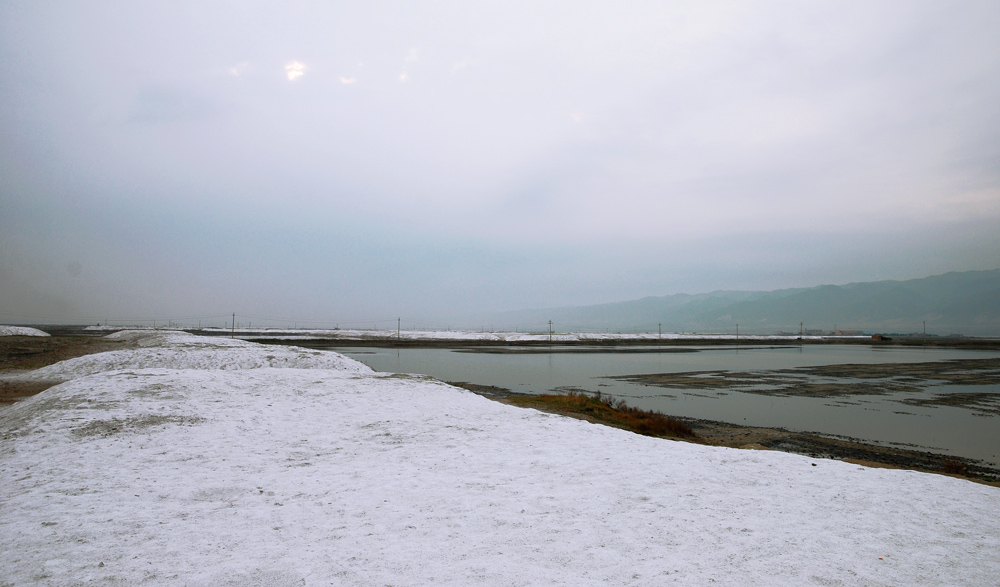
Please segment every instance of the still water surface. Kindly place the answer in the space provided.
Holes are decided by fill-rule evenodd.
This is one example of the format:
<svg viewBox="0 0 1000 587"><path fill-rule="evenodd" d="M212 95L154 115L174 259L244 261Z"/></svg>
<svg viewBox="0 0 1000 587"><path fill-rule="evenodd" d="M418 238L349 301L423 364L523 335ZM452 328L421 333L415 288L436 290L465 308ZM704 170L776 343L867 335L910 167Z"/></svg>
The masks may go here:
<svg viewBox="0 0 1000 587"><path fill-rule="evenodd" d="M697 352L639 353L573 353L554 346L551 353L499 354L436 348L335 348L381 372L426 374L441 380L496 386L523 393L546 393L570 388L612 395L642 409L654 409L667 414L735 423L851 437L872 442L979 459L992 466L1000 466L1000 418L964 407L906 405L899 400L925 395L961 392L1000 392L999 385L940 385L927 381L916 394L860 395L832 398L767 396L727 389L673 389L609 379L613 376L722 370L737 371L766 371L823 365L905 363L1000 357L1000 352L929 348L872 347L865 345L808 345L800 346L747 348L687 347Z"/></svg>

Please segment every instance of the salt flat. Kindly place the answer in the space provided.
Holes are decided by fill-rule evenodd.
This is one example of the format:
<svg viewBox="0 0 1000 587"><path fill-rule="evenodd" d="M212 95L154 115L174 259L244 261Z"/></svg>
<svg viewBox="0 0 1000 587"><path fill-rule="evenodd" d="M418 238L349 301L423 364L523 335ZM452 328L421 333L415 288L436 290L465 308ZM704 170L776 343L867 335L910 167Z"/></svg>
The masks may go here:
<svg viewBox="0 0 1000 587"><path fill-rule="evenodd" d="M0 411L0 583L54 585L103 584L270 585L537 585L994 585L1000 569L1000 490L962 480L906 471L878 469L775 452L716 448L649 438L577 420L506 406L427 378L379 374L339 354L172 333L123 333L138 348L81 357L38 370L30 376L67 381Z"/></svg>

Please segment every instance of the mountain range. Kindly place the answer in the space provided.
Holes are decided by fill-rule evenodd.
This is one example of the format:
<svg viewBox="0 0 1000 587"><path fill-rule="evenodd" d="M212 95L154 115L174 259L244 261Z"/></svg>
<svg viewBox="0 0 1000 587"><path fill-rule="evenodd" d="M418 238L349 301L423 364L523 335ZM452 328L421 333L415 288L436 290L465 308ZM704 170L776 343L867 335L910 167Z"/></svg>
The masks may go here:
<svg viewBox="0 0 1000 587"><path fill-rule="evenodd" d="M545 329L551 319L554 329L582 331L593 330L663 332L734 332L738 323L740 332L764 334L783 332L849 330L904 333L923 332L925 322L927 334L1000 335L1000 269L986 271L955 272L904 281L876 281L768 291L719 291L697 294L678 294L596 305L511 311L493 315L494 326Z"/></svg>

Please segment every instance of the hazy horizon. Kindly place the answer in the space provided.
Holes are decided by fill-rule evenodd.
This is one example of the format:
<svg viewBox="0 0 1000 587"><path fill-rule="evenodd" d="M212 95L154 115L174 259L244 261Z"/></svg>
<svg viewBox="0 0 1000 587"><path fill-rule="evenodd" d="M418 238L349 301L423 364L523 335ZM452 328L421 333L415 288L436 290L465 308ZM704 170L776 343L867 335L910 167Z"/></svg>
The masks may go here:
<svg viewBox="0 0 1000 587"><path fill-rule="evenodd" d="M922 277L956 271L997 269L1000 250L1000 7L994 2L700 3L432 3L384 9L377 6L299 2L270 6L179 1L135 4L4 2L0 14L0 323L79 323L238 315L322 323L359 324L402 317L429 324L509 310L595 304L715 290L764 290Z"/></svg>

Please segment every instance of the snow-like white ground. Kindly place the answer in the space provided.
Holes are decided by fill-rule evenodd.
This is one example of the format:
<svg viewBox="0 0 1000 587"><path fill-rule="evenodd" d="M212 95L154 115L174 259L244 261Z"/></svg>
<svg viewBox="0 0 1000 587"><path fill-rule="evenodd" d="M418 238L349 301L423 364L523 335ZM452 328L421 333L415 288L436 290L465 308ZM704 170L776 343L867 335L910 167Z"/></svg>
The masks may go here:
<svg viewBox="0 0 1000 587"><path fill-rule="evenodd" d="M506 406L427 378L378 374L340 355L175 334L126 334L139 349L83 357L47 369L70 380L0 412L0 583L55 585L796 585L996 585L1000 569L1000 489L942 476L859 466L775 452L726 449L649 438L572 419Z"/></svg>
<svg viewBox="0 0 1000 587"><path fill-rule="evenodd" d="M0 325L0 336L32 336L47 337L51 335L41 330L30 327L10 326Z"/></svg>
<svg viewBox="0 0 1000 587"><path fill-rule="evenodd" d="M107 335L106 339L123 341L132 347L126 350L104 352L67 360L34 371L28 377L32 379L65 381L77 377L117 370L153 367L184 370L233 370L272 367L281 368L332 369L356 372L371 372L367 366L337 353L312 350L292 346L265 345L243 340L198 336L176 331L120 331Z"/></svg>

